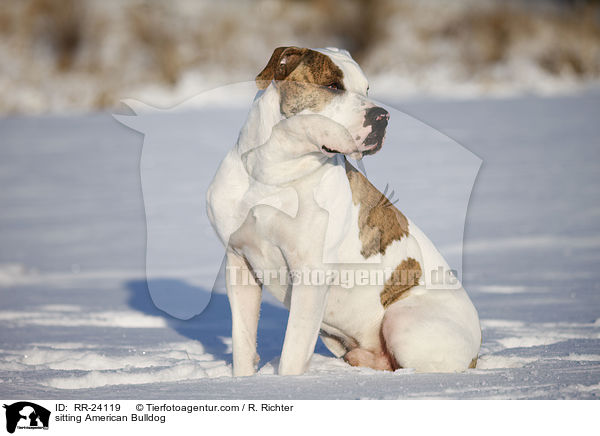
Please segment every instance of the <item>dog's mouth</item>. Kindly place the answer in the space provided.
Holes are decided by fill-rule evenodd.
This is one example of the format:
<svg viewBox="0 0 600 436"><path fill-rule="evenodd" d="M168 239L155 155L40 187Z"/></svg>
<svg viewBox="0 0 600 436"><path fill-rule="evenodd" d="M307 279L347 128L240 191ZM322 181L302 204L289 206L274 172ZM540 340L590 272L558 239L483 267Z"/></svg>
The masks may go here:
<svg viewBox="0 0 600 436"><path fill-rule="evenodd" d="M334 154L341 153L341 152L330 148L322 144L321 149L327 153Z"/></svg>
<svg viewBox="0 0 600 436"><path fill-rule="evenodd" d="M362 144L362 147L349 154L352 158L359 159L363 157L361 156L374 154L381 149L384 141L385 135L381 136L373 136L369 135ZM341 151L322 145L321 150L324 154L330 157L334 156L336 154L346 154Z"/></svg>
<svg viewBox="0 0 600 436"><path fill-rule="evenodd" d="M385 137L385 133L380 135L378 132L371 132L363 142L364 149L363 152L364 155L371 155L377 153L381 149L384 142Z"/></svg>

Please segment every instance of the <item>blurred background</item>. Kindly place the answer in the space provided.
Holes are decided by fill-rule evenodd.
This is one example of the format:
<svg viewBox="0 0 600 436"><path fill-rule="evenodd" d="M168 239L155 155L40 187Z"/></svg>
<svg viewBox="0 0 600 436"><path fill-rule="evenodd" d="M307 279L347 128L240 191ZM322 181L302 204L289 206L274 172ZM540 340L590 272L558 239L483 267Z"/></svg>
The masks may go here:
<svg viewBox="0 0 600 436"><path fill-rule="evenodd" d="M293 45L312 47L336 46L348 49L366 71L374 97L399 97L424 96L469 98L482 96L551 95L570 93L596 85L600 76L600 1L554 0L509 1L493 0L381 0L377 1L359 0L212 1L202 0L2 0L0 7L0 114L29 114L92 111L115 108L121 98L131 97L159 106L170 106L210 88L238 81L252 80L264 65L276 46Z"/></svg>

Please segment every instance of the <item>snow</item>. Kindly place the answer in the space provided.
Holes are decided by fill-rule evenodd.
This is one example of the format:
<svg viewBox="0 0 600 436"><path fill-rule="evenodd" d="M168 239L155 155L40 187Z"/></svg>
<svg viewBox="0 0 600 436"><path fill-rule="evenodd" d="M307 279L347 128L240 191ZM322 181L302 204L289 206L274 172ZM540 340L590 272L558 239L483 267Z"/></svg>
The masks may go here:
<svg viewBox="0 0 600 436"><path fill-rule="evenodd" d="M115 121L109 114L61 117L0 118L0 269L0 396L5 398L190 399L349 399L450 398L473 399L597 399L600 394L599 210L600 151L598 147L600 95L590 93L576 97L483 99L465 101L419 100L388 102L441 131L480 157L483 162L470 200L465 233L462 280L482 319L483 339L478 368L457 374L419 374L407 368L392 373L350 367L330 354L320 342L307 374L282 378L275 374L288 313L271 297L264 295L259 335L260 370L255 377L232 379L230 317L225 291L217 286L205 311L188 320L177 319L158 309L152 302L145 279L146 225L140 178L140 158L143 136ZM236 105L214 109L203 107L156 117L174 119L180 128L197 129L201 119L228 138L226 143L215 143L199 172L211 174L216 170L207 164L231 148L247 109ZM216 241L201 247L206 264L200 275L186 266L163 278L165 287L207 294L222 259L222 249ZM402 145L387 141L380 154L365 162L369 174L383 183L398 180L392 162L407 158ZM446 237L433 204L430 213L416 223L430 229L448 253L461 253L451 237ZM403 193L397 204L401 210L412 207Z"/></svg>

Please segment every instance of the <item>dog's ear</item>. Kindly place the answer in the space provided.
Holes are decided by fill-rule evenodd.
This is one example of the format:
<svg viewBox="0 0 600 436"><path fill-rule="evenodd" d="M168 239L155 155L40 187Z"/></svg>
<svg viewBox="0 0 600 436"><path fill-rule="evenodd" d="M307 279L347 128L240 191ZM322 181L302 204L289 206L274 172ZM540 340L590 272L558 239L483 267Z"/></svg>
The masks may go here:
<svg viewBox="0 0 600 436"><path fill-rule="evenodd" d="M298 65L302 57L308 50L304 48L292 47L277 47L274 51L266 66L256 77L256 83L259 89L263 90L266 89L272 80L284 80Z"/></svg>

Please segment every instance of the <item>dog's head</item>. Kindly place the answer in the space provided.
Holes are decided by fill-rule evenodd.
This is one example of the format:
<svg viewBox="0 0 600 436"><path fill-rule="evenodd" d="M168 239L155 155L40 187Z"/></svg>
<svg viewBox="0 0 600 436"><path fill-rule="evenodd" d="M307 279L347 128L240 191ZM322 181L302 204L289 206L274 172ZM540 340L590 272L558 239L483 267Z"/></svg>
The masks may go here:
<svg viewBox="0 0 600 436"><path fill-rule="evenodd" d="M329 118L345 127L355 142L350 150L337 150L324 145L321 150L324 154L331 155L338 153L350 154L354 157L361 157L366 154L374 154L382 147L390 114L384 109L375 105L367 98L368 82L363 72L347 51L334 48L320 49L315 50L295 47L278 47L273 53L266 66L255 79L259 89L265 89L272 84L279 92L281 114L287 118L300 114L319 114Z"/></svg>

